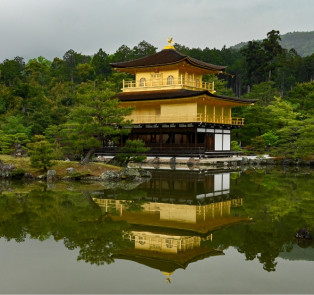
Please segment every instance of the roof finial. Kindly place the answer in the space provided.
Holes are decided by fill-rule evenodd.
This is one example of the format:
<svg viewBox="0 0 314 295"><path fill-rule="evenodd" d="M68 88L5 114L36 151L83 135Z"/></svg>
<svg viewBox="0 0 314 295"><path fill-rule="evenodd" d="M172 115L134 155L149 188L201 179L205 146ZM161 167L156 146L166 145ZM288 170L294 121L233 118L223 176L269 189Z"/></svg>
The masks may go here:
<svg viewBox="0 0 314 295"><path fill-rule="evenodd" d="M173 42L173 38L172 37L168 37L168 45L167 45L162 49L175 49L173 45L171 45L175 42Z"/></svg>

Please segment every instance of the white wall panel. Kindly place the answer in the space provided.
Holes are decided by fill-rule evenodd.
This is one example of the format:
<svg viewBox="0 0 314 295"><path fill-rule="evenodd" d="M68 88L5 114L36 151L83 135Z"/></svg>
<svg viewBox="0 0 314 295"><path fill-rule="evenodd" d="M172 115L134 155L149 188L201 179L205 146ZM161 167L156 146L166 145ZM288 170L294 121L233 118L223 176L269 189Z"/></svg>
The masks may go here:
<svg viewBox="0 0 314 295"><path fill-rule="evenodd" d="M222 189L222 174L214 174L214 191L221 191Z"/></svg>
<svg viewBox="0 0 314 295"><path fill-rule="evenodd" d="M230 151L230 134L224 134L223 137L223 150L226 151Z"/></svg>
<svg viewBox="0 0 314 295"><path fill-rule="evenodd" d="M221 151L223 147L222 144L222 136L224 135L220 134L215 134L215 151Z"/></svg>
<svg viewBox="0 0 314 295"><path fill-rule="evenodd" d="M222 189L225 190L229 190L230 188L230 173L224 173L222 177Z"/></svg>

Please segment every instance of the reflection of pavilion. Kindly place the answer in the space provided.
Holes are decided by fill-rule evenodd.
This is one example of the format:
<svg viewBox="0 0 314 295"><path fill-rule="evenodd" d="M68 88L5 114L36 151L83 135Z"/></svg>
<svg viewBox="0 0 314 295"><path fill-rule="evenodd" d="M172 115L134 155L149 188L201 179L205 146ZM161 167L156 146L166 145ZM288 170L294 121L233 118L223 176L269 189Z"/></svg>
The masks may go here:
<svg viewBox="0 0 314 295"><path fill-rule="evenodd" d="M158 200L164 202L176 202L199 203L204 198L212 198L216 196L221 197L224 195L229 194L230 190L230 172L218 173L201 173L185 171L177 171L173 172L169 171L154 171L154 178L149 182L141 184L141 188L147 192L147 198L156 201Z"/></svg>
<svg viewBox="0 0 314 295"><path fill-rule="evenodd" d="M243 203L241 198L232 199L229 195L230 187L230 173L224 173L208 175L200 175L196 173L189 173L185 175L174 175L168 172L156 174L152 180L141 185L140 189L146 193L139 206L132 210L135 201L116 199L121 195L111 192L103 198L93 198L94 202L100 206L104 213L110 214L113 220L124 220L132 225L132 231L124 237L133 242L134 247L120 252L117 258L132 260L159 270L168 275L179 268L185 269L189 263L215 255L223 255L222 251L209 248L202 246L202 242L213 239L213 231L226 226L249 220L249 217L238 216L238 208L240 209Z"/></svg>
<svg viewBox="0 0 314 295"><path fill-rule="evenodd" d="M216 250L209 248L201 247L201 241L208 239L212 239L212 234L205 238L202 238L198 236L184 235L184 232L178 233L162 232L159 228L156 232L153 228L152 231L144 231L134 230L124 238L129 239L134 242L134 248L121 251L116 257L117 258L130 260L150 267L161 271L164 275L169 276L166 281L170 281L170 275L178 268L184 269L191 263L209 257L223 254L222 250Z"/></svg>
<svg viewBox="0 0 314 295"><path fill-rule="evenodd" d="M157 227L170 229L171 228L196 232L203 235L221 227L245 220L249 218L239 216L231 212L232 208L238 207L242 206L242 198L231 198L229 194L230 190L230 173L202 174L190 172L172 173L169 171L154 172L152 180L143 184L138 188L144 193L142 199L138 203L137 210L132 210L131 207L136 201L125 200L125 193L117 192L107 192L100 198L94 198L94 200L102 209L104 213L111 213L113 220L125 220L133 225ZM132 191L126 195L131 195Z"/></svg>
<svg viewBox="0 0 314 295"><path fill-rule="evenodd" d="M231 208L241 206L242 204L242 199L236 199L213 203L201 205L175 204L152 202L147 202L141 205L141 211L129 211L129 205L132 201L117 200L111 199L98 199L94 198L93 200L107 213L112 213L112 220L124 220L133 225L142 225L165 228L172 228L191 231L201 234L205 234L221 227L249 219L245 217L235 216L231 215Z"/></svg>

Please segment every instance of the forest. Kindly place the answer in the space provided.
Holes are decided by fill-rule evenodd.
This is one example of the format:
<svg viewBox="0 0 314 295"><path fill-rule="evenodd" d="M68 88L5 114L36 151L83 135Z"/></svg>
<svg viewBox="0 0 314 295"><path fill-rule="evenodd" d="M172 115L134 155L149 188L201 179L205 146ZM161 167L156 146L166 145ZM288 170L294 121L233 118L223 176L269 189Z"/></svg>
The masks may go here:
<svg viewBox="0 0 314 295"><path fill-rule="evenodd" d="M13 59L6 59L0 63L0 153L18 155L27 153L51 155L52 159L63 159L67 158L80 159L87 150L92 154L95 149L115 140L122 134L126 133L128 129L115 127L129 124L123 118L133 110L118 108L119 103L117 99L112 99L116 93L121 91L122 79L133 79L130 75L114 72L109 63L137 59L157 52L157 48L144 40L132 48L122 44L113 54L108 54L102 49L90 56L69 49L62 58L56 57L51 61L42 56L26 61L18 56ZM245 117L245 127L233 131L232 148L236 150L242 149L244 153L267 154L288 158L312 158L314 150L314 54L302 58L295 49L286 50L280 44L280 32L272 29L262 41L251 41L244 47L239 50L224 47L220 50L207 48L189 48L180 44L175 44L176 50L191 57L214 64L227 66L227 73L217 76L208 76L203 79L215 80L217 94L247 98L258 99L254 106L241 108L233 110L233 117Z"/></svg>

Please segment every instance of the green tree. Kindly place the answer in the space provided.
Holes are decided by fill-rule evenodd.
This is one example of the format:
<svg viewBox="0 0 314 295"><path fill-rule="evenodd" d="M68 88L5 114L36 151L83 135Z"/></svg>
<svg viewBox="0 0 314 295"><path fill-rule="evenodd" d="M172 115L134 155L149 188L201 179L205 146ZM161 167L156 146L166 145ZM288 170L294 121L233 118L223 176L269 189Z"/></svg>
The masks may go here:
<svg viewBox="0 0 314 295"><path fill-rule="evenodd" d="M79 82L86 82L90 80L94 80L95 73L93 68L92 65L86 63L84 64L80 64L76 66L75 72L76 80Z"/></svg>
<svg viewBox="0 0 314 295"><path fill-rule="evenodd" d="M45 58L41 56L40 56L36 59L30 59L26 65L25 70L26 75L30 80L34 80L41 85L46 85L49 83L50 79L50 72L51 62Z"/></svg>
<svg viewBox="0 0 314 295"><path fill-rule="evenodd" d="M293 104L295 109L305 115L308 114L314 114L314 81L309 82L297 84L292 91L288 92L286 96L285 95L285 99Z"/></svg>
<svg viewBox="0 0 314 295"><path fill-rule="evenodd" d="M265 81L265 72L266 60L265 53L262 46L261 46L260 42L254 41L249 41L248 45L244 48L241 51L241 52L245 58L246 62L247 74L247 81L248 85L252 86L254 84L258 84L264 81Z"/></svg>
<svg viewBox="0 0 314 295"><path fill-rule="evenodd" d="M4 133L1 129L0 131L0 153L4 154L8 154L10 153L15 149L13 148L14 142L14 137L13 135Z"/></svg>
<svg viewBox="0 0 314 295"><path fill-rule="evenodd" d="M143 40L138 45L133 47L133 58L137 59L138 58L144 57L156 53L156 51L157 47L154 46Z"/></svg>
<svg viewBox="0 0 314 295"><path fill-rule="evenodd" d="M251 143L251 140L256 137L261 136L266 133L272 130L276 133L280 129L290 124L290 122L294 122L298 114L294 112L293 108L290 104L279 97L274 97L273 101L267 106L262 106L257 104L251 107L246 107L236 115L239 115L245 117L245 125L241 129L233 131L236 136L237 140L241 141L244 146Z"/></svg>
<svg viewBox="0 0 314 295"><path fill-rule="evenodd" d="M275 152L279 155L283 155L288 158L304 158L314 154L314 126L314 117L312 117L302 121L298 120L292 120L285 126L277 131L276 133L278 136L278 147Z"/></svg>
<svg viewBox="0 0 314 295"><path fill-rule="evenodd" d="M30 137L31 133L31 126L26 127L25 125L23 116L19 115L15 116L10 116L6 118L6 122L2 128L2 129L6 134L10 134L13 135L19 133L23 133L27 135L27 137Z"/></svg>
<svg viewBox="0 0 314 295"><path fill-rule="evenodd" d="M13 86L17 83L23 79L23 72L25 68L25 63L22 57L21 57L16 56L13 60L5 59L2 64L0 64L1 79L5 84L7 86Z"/></svg>
<svg viewBox="0 0 314 295"><path fill-rule="evenodd" d="M146 159L146 156L143 154L149 150L150 149L145 147L145 143L141 140L127 140L125 145L119 149L119 154L116 155L116 158L120 161L120 165L123 166L127 166L129 162L132 162L139 163Z"/></svg>
<svg viewBox="0 0 314 295"><path fill-rule="evenodd" d="M308 157L306 156L314 155L314 115L312 115L312 117L308 119L303 121L300 129L299 130L299 136L296 141L295 143L297 148L294 152L294 157L303 158Z"/></svg>
<svg viewBox="0 0 314 295"><path fill-rule="evenodd" d="M205 82L214 83L214 89L218 95L232 96L233 94L232 89L228 88L227 87L227 81L220 79L215 75L204 75L202 81Z"/></svg>
<svg viewBox="0 0 314 295"><path fill-rule="evenodd" d="M107 53L105 52L100 48L98 52L92 57L91 64L94 69L96 76L102 78L109 76L111 72L111 68L109 64L109 57Z"/></svg>
<svg viewBox="0 0 314 295"><path fill-rule="evenodd" d="M50 168L55 165L55 162L53 161L55 158L54 152L54 148L52 144L46 140L44 136L40 135L35 135L33 139L33 142L28 144L31 166L34 167L47 171Z"/></svg>
<svg viewBox="0 0 314 295"><path fill-rule="evenodd" d="M272 76L272 72L276 67L280 66L280 63L278 63L278 57L283 54L284 54L284 50L281 46L279 42L281 40L280 33L280 32L276 30L271 31L267 33L267 38L262 41L262 45L265 52L267 67L264 69L268 70L268 77L269 81L271 80Z"/></svg>
<svg viewBox="0 0 314 295"><path fill-rule="evenodd" d="M234 151L242 151L241 147L240 147L238 142L236 141L231 141L231 150Z"/></svg>
<svg viewBox="0 0 314 295"><path fill-rule="evenodd" d="M71 82L74 83L74 80L76 68L79 64L89 63L90 59L91 59L89 56L83 55L80 53L75 52L72 48L65 53L63 57L64 65L65 72L66 72Z"/></svg>
<svg viewBox="0 0 314 295"><path fill-rule="evenodd" d="M51 75L56 82L62 82L67 80L67 75L65 62L61 59L57 57L55 57L52 62L51 67Z"/></svg>
<svg viewBox="0 0 314 295"><path fill-rule="evenodd" d="M121 62L131 60L132 58L133 53L131 49L127 46L125 45L123 45L118 48L118 49L114 54L112 58L112 61L115 62Z"/></svg>
<svg viewBox="0 0 314 295"><path fill-rule="evenodd" d="M111 90L112 85L108 83L104 83L95 88L94 84L90 83L87 83L81 86L78 96L79 103L71 110L69 121L64 125L63 125L66 137L64 141L68 147L83 151L83 150L87 150L85 157L82 161L82 165L88 163L91 157L97 149L105 146L112 142L116 141L120 136L129 132L129 128L123 128L130 123L123 118L130 114L132 110L131 108L120 108L118 99L113 98L115 93Z"/></svg>
<svg viewBox="0 0 314 295"><path fill-rule="evenodd" d="M263 138L266 146L269 147L273 147L277 145L279 137L276 135L275 134L272 130L271 130L267 132L262 135Z"/></svg>

